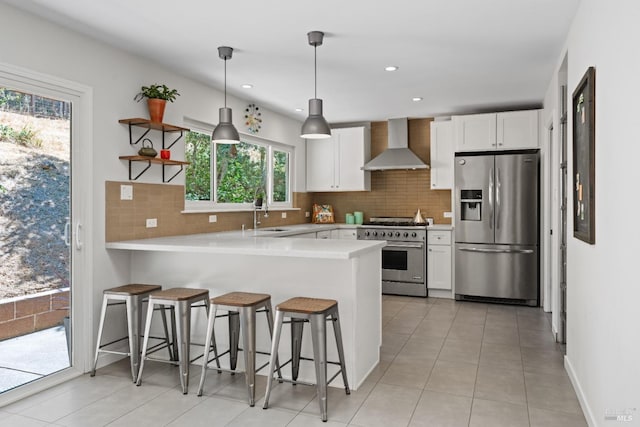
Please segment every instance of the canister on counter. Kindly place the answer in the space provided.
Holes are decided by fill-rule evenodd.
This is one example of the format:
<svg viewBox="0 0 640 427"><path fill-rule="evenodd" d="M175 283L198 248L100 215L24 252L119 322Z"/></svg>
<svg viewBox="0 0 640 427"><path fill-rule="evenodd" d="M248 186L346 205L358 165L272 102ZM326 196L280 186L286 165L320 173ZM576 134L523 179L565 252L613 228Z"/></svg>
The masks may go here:
<svg viewBox="0 0 640 427"><path fill-rule="evenodd" d="M354 214L350 213L346 213L345 220L346 224L355 224L355 219Z"/></svg>
<svg viewBox="0 0 640 427"><path fill-rule="evenodd" d="M362 225L364 220L363 212L357 211L355 211L354 214L355 224L357 224Z"/></svg>

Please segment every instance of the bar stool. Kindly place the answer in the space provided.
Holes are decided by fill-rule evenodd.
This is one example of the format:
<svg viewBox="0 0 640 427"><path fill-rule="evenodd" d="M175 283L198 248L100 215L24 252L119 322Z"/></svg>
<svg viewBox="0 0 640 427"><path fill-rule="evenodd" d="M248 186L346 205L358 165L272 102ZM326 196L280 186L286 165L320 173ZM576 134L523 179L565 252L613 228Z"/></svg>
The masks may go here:
<svg viewBox="0 0 640 427"><path fill-rule="evenodd" d="M94 361L90 376L95 376L98 359L100 353L105 353L122 355L126 355L130 357L131 369L133 382L136 382L139 367L140 357L140 342L142 323L142 305L151 293L163 289L158 285L134 284L130 284L104 290ZM105 344L101 344L107 308L112 306L125 304L126 308L127 324L128 336L110 342ZM129 352L105 350L103 348L121 341L128 338L129 344ZM168 339L169 335L168 333L166 317L164 311L161 312L165 335L164 340L172 358L172 354ZM120 302L112 303L111 300ZM157 349L157 345L152 348Z"/></svg>
<svg viewBox="0 0 640 427"><path fill-rule="evenodd" d="M350 391L347 378L341 332L338 313L338 304L336 300L300 297L296 297L285 301L276 306L275 332L273 337L269 367L269 374L263 408L267 409L273 381L273 374L276 363L281 332L284 317L291 318L291 328L292 358L281 366L292 363L292 383L308 384L297 381L300 360L313 360L315 365L317 392L322 421L327 421L327 385L341 373L344 384L346 394L350 395ZM332 321L339 359L339 362L327 361L326 334L326 321ZM313 359L304 358L300 356L303 328L305 322L310 322L313 347ZM334 376L327 380L327 364L340 365L340 369Z"/></svg>
<svg viewBox="0 0 640 427"><path fill-rule="evenodd" d="M137 378L137 386L141 385L142 374L145 360L150 359L147 355L148 347L148 337L151 326L153 312L156 305L164 307L168 306L173 308L175 313L172 319L172 323L174 334L174 347L177 343L178 363L180 370L180 381L182 388L183 394L187 394L188 390L190 357L191 311L192 306L197 303L202 302L208 314L209 308L207 302L209 298L209 293L207 289L182 288L173 288L156 292L149 295L147 314L146 319L144 341L139 372ZM153 358L153 360L169 363L175 363L175 361L168 361Z"/></svg>
<svg viewBox="0 0 640 427"><path fill-rule="evenodd" d="M208 365L210 348L214 349L214 358L219 373L222 370L236 373L237 355L239 347L239 332L243 330L243 348L245 367L245 375L250 407L255 405L255 373L268 365L268 362L256 369L256 353L265 354L269 353L256 351L256 312L264 312L266 315L270 338L273 336L273 321L271 297L267 294L240 292L231 292L211 299L206 336L204 359L198 392L198 396L202 395L206 373ZM214 326L216 317L228 317L229 349L218 356L215 344L215 335ZM230 362L230 369L220 369L219 358L229 352ZM229 314L217 316L217 310L226 310ZM276 367L280 378L281 377L279 367Z"/></svg>

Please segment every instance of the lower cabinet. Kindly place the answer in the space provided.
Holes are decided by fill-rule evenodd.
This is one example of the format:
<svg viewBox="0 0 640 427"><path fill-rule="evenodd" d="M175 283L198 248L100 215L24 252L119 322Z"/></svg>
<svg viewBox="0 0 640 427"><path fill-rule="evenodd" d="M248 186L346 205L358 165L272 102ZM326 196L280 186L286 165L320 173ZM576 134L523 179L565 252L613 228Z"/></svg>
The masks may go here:
<svg viewBox="0 0 640 427"><path fill-rule="evenodd" d="M427 285L428 289L452 290L452 258L451 235L451 231L447 230L428 230L427 269Z"/></svg>
<svg viewBox="0 0 640 427"><path fill-rule="evenodd" d="M331 230L331 239L357 240L357 233L356 229L352 228L348 228L350 229L337 229Z"/></svg>
<svg viewBox="0 0 640 427"><path fill-rule="evenodd" d="M285 237L292 238L301 238L316 239L316 232L312 232L308 233L303 233L291 235Z"/></svg>

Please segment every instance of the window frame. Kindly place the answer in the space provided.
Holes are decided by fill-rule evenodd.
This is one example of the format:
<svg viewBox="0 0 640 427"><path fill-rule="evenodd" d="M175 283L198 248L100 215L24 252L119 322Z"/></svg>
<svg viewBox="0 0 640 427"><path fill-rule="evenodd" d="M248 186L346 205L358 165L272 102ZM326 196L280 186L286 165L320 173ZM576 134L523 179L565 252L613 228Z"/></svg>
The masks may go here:
<svg viewBox="0 0 640 427"><path fill-rule="evenodd" d="M289 209L293 207L293 176L295 156L295 147L290 145L244 133L240 133L241 142L265 147L267 151L267 159L266 163L267 171L267 201L269 208L278 209ZM223 203L217 202L217 184L216 180L217 154L215 143L211 142L211 159L210 164L211 170L210 177L211 193L212 200L186 200L186 174L185 177L185 211L242 211L253 210L253 203ZM273 194L274 150L288 153L289 158L287 172L287 202L273 202ZM185 126L189 128L191 132L196 132L211 135L215 126L197 121L185 119Z"/></svg>

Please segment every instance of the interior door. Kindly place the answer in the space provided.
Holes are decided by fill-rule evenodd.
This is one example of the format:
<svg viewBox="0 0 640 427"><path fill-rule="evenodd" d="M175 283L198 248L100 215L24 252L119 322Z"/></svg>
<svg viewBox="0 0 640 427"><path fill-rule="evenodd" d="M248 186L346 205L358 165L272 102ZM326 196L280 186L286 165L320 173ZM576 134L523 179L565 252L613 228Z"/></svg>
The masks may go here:
<svg viewBox="0 0 640 427"><path fill-rule="evenodd" d="M497 155L495 161L495 244L507 244L536 245L538 240L538 152L527 154L519 154Z"/></svg>

